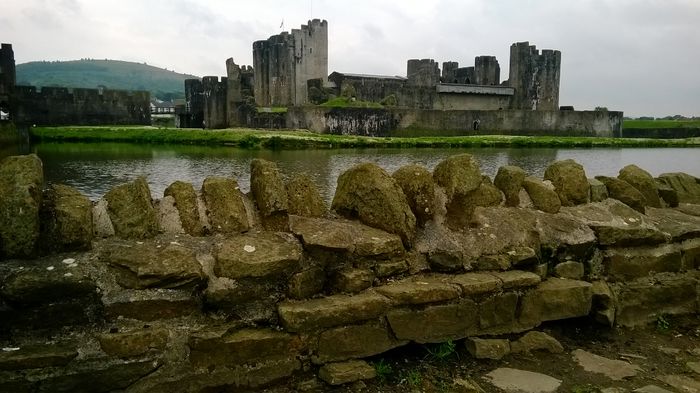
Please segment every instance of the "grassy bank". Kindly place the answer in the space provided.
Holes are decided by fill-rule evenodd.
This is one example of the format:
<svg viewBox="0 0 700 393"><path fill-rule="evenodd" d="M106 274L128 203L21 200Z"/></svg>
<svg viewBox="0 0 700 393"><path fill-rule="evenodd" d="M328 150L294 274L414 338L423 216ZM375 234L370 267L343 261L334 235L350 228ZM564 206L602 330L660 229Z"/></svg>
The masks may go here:
<svg viewBox="0 0 700 393"><path fill-rule="evenodd" d="M683 128L700 128L700 120L624 120L623 125L623 129L637 128L640 129L660 129Z"/></svg>
<svg viewBox="0 0 700 393"><path fill-rule="evenodd" d="M152 127L116 127L38 127L31 129L32 138L37 141L50 142L119 142L163 144L225 145L246 148L273 148L285 149L308 148L362 148L385 147L408 148L431 147L435 148L460 147L643 147L700 147L700 138L676 139L671 140L657 139L566 137L487 136L427 137L403 138L381 138L320 134L297 130L293 131L241 129L211 130L158 128Z"/></svg>

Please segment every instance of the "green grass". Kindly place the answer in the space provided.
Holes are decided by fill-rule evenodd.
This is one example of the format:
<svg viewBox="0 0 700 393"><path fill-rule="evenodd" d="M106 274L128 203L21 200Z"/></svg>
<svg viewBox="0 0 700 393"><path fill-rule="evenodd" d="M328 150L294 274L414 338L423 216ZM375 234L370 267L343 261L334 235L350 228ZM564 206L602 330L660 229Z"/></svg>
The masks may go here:
<svg viewBox="0 0 700 393"><path fill-rule="evenodd" d="M288 109L287 107L257 107L257 112L260 113L285 113L289 110Z"/></svg>
<svg viewBox="0 0 700 393"><path fill-rule="evenodd" d="M346 97L337 97L319 105L325 107L344 108L384 108L380 103L364 101L356 100Z"/></svg>
<svg viewBox="0 0 700 393"><path fill-rule="evenodd" d="M387 381L390 376L393 372L393 369L391 365L383 359L381 359L373 364L376 372L377 378L383 383Z"/></svg>
<svg viewBox="0 0 700 393"><path fill-rule="evenodd" d="M700 147L700 138L672 139L604 138L580 137L476 136L432 137L371 137L319 134L303 130L275 131L248 129L236 129L214 130L162 128L139 126L127 127L123 126L101 127L75 126L73 127L34 127L30 131L34 140L46 142L116 142L162 144L221 145L255 149L264 148L277 149L322 148L454 148L487 147L531 148L540 147L569 148L614 147Z"/></svg>
<svg viewBox="0 0 700 393"><path fill-rule="evenodd" d="M428 352L428 356L434 360L443 361L451 357L456 354L456 344L452 340L448 340L448 341L435 345L426 346L426 351Z"/></svg>
<svg viewBox="0 0 700 393"><path fill-rule="evenodd" d="M636 128L650 129L669 128L700 128L700 120L624 120L623 125L623 129Z"/></svg>

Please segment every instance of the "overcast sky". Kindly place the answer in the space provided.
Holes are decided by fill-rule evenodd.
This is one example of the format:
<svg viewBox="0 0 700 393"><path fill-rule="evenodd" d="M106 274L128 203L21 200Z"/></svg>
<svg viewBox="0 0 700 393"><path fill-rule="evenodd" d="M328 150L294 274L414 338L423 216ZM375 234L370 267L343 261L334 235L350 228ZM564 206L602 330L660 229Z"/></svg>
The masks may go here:
<svg viewBox="0 0 700 393"><path fill-rule="evenodd" d="M334 0L198 0L0 0L0 41L12 43L17 63L41 60L114 59L141 62L200 76L225 74L225 59L232 56L238 64L252 64L252 42L281 32L280 24L284 21L284 30L297 28L312 18L326 19L329 24L329 71L398 75L406 75L406 60L410 58L433 58L440 63L451 60L460 62L460 66L473 65L474 57L480 55L496 55L500 63L502 80L508 77L509 47L513 42L528 41L541 49L559 49L562 53L560 105L574 105L577 110L601 106L623 111L629 116L700 115L700 0L367 0L338 1Z"/></svg>

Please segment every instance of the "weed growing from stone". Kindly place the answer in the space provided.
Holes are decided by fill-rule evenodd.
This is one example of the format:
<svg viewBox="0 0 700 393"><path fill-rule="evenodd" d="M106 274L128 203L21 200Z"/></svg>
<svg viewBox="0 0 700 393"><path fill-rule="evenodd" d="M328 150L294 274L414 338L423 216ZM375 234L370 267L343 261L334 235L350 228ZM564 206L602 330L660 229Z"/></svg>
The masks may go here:
<svg viewBox="0 0 700 393"><path fill-rule="evenodd" d="M419 370L411 369L413 370L403 371L399 374L399 380L400 380L399 384L406 384L412 387L417 387L421 385L422 380L422 376Z"/></svg>
<svg viewBox="0 0 700 393"><path fill-rule="evenodd" d="M657 316L656 323L656 327L657 331L662 332L664 333L669 331L671 327L671 323L668 319L668 315L662 314Z"/></svg>
<svg viewBox="0 0 700 393"><path fill-rule="evenodd" d="M443 361L447 359L456 353L456 344L451 340L432 346L426 347L426 351L428 352L428 356L435 360Z"/></svg>
<svg viewBox="0 0 700 393"><path fill-rule="evenodd" d="M381 359L373 364L378 378L381 383L386 382L389 376L393 373L393 369L391 365L383 359Z"/></svg>

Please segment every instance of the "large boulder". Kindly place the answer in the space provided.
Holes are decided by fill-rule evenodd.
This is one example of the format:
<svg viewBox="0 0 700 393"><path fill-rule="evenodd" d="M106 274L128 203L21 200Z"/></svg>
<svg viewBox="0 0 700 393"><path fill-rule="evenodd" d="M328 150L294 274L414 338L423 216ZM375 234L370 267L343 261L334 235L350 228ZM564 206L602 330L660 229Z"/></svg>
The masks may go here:
<svg viewBox="0 0 700 393"><path fill-rule="evenodd" d="M406 246L410 246L414 235L416 219L409 206L406 197L398 183L381 168L374 164L364 163L355 166L340 175L335 195L331 207L340 214L349 218L358 218L365 224L399 235Z"/></svg>
<svg viewBox="0 0 700 393"><path fill-rule="evenodd" d="M292 215L311 217L321 217L326 214L327 210L326 204L322 198L316 186L310 178L304 174L296 174L285 185L287 195L288 209L288 213Z"/></svg>
<svg viewBox="0 0 700 393"><path fill-rule="evenodd" d="M482 177L478 162L471 154L460 154L448 158L439 163L435 168L433 172L433 177L436 183L445 189L448 200L452 200L455 195L464 195L478 188L482 181Z"/></svg>
<svg viewBox="0 0 700 393"><path fill-rule="evenodd" d="M7 257L29 257L34 253L35 245L40 233L39 212L42 199L43 172L42 163L38 157L33 155L7 157L0 162L0 255L4 254Z"/></svg>
<svg viewBox="0 0 700 393"><path fill-rule="evenodd" d="M250 227L242 194L236 180L230 178L216 177L209 177L204 180L202 187L202 194L207 207L208 216L214 231L225 233L235 233L247 231Z"/></svg>
<svg viewBox="0 0 700 393"><path fill-rule="evenodd" d="M123 184L115 187L104 196L108 203L108 211L117 236L128 238L148 238L156 235L159 229L156 211L153 205L149 188L145 178L140 177L129 183Z"/></svg>
<svg viewBox="0 0 700 393"><path fill-rule="evenodd" d="M627 165L619 171L618 178L628 183L640 192L644 197L646 206L658 208L662 207L655 179L646 171L635 165Z"/></svg>
<svg viewBox="0 0 700 393"><path fill-rule="evenodd" d="M406 196L410 207L416 217L417 222L419 226L423 226L427 220L431 220L435 211L435 185L431 173L423 167L415 164L411 164L402 167L393 173L392 177L396 180Z"/></svg>
<svg viewBox="0 0 700 393"><path fill-rule="evenodd" d="M509 165L500 167L494 180L494 184L504 193L506 201L505 204L510 207L517 207L520 203L519 193L522 187L523 180L528 176L525 171L519 167Z"/></svg>
<svg viewBox="0 0 700 393"><path fill-rule="evenodd" d="M166 188L164 192L165 197L170 196L174 198L182 226L185 232L193 236L201 236L203 233L203 226L200 219L197 201L197 195L191 183L176 181Z"/></svg>
<svg viewBox="0 0 700 393"><path fill-rule="evenodd" d="M594 178L589 178L590 194L590 202L601 202L609 197L608 191L605 184Z"/></svg>
<svg viewBox="0 0 700 393"><path fill-rule="evenodd" d="M481 184L475 189L464 194L456 194L446 207L447 220L448 226L454 229L459 229L468 226L470 220L476 207L487 207L500 206L503 202L504 197L501 191L495 187L488 176L483 176Z"/></svg>
<svg viewBox="0 0 700 393"><path fill-rule="evenodd" d="M554 186L563 206L572 206L589 202L589 184L583 166L570 159L560 161L553 162L545 171L544 176L544 180L550 180Z"/></svg>
<svg viewBox="0 0 700 393"><path fill-rule="evenodd" d="M41 212L43 247L49 251L90 250L93 236L92 224L93 216L93 209L90 200L76 189L72 187L60 184L54 184L45 190Z"/></svg>
<svg viewBox="0 0 700 393"><path fill-rule="evenodd" d="M537 209L549 213L557 213L561 207L561 202L556 192L549 187L543 182L537 178L531 176L525 178L522 183L522 185L526 190L534 205Z"/></svg>
<svg viewBox="0 0 700 393"><path fill-rule="evenodd" d="M276 164L273 162L262 159L253 159L251 162L251 190L253 197L260 212L263 217L269 217L273 215L286 214L288 207L286 190Z"/></svg>
<svg viewBox="0 0 700 393"><path fill-rule="evenodd" d="M696 177L683 173L664 173L659 176L658 180L674 190L677 195L677 201L681 203L700 204L700 183Z"/></svg>
<svg viewBox="0 0 700 393"><path fill-rule="evenodd" d="M603 176L597 176L596 179L604 183L608 191L610 198L616 199L622 202L643 214L645 211L645 206L646 204L644 195L639 192L638 190L628 183L622 180L615 178Z"/></svg>

